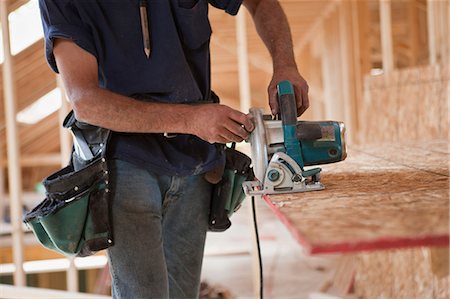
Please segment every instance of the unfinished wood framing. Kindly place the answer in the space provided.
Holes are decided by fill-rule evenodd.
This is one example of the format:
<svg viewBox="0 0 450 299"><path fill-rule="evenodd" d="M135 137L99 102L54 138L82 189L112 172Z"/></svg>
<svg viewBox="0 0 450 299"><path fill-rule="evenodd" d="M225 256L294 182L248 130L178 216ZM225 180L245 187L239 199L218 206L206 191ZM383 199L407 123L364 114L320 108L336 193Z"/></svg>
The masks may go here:
<svg viewBox="0 0 450 299"><path fill-rule="evenodd" d="M72 147L71 137L68 129L61 125L59 126L61 154L60 164L62 168L69 164L71 153L71 145ZM77 292L79 288L78 270L76 268L74 261L74 257L69 257L69 266L66 273L66 280L67 290L71 292ZM70 106L68 102L61 77L57 75L57 85L60 90L61 107L58 112L59 120L58 124L62 124L66 116L70 110Z"/></svg>
<svg viewBox="0 0 450 299"><path fill-rule="evenodd" d="M394 59L393 44L392 35L391 12L391 0L380 0L380 18L381 34L382 56L382 63L384 72L387 73L391 72L394 68Z"/></svg>
<svg viewBox="0 0 450 299"><path fill-rule="evenodd" d="M17 286L25 286L26 282L25 274L23 270L23 248L22 213L22 203L21 199L22 187L21 173L19 151L19 145L16 120L16 99L14 87L13 69L12 54L11 56L7 1L0 1L0 18L2 30L4 59L3 66L3 88L5 107L5 112L7 143L8 165L8 176L10 200L10 210L12 226L13 248L14 263L17 267L14 276L14 284Z"/></svg>
<svg viewBox="0 0 450 299"><path fill-rule="evenodd" d="M72 141L70 131L62 126L64 120L67 115L70 111L71 107L66 95L62 81L60 76L57 76L57 85L60 90L61 96L61 107L58 114L59 118L58 124L59 128L60 144L60 153L61 151L60 159L60 163L63 168L69 163L71 155L72 149Z"/></svg>
<svg viewBox="0 0 450 299"><path fill-rule="evenodd" d="M5 166L7 163L7 161L4 161L4 157L2 139L0 139L0 198L3 200L0 200L0 220L3 219L5 210L6 208L6 201L2 199L6 198L5 185L6 181L5 172Z"/></svg>
<svg viewBox="0 0 450 299"><path fill-rule="evenodd" d="M342 82L341 86L345 117L344 121L346 125L347 132L350 132L348 139L348 143L353 143L355 140L353 132L357 131L356 114L357 116L357 88L362 85L355 84L358 80L355 75L355 71L359 71L358 64L358 59L359 55L358 48L353 39L357 34L353 33L357 30L357 26L353 23L354 19L352 17L352 2L343 2L339 7L338 15L339 14L340 45L341 63Z"/></svg>
<svg viewBox="0 0 450 299"><path fill-rule="evenodd" d="M339 16L338 11L334 11L324 23L323 30L320 35L322 44L322 70L324 89L325 118L341 121L345 121L346 117L344 105L342 104L344 101L342 89L343 85L341 53L341 46L339 26Z"/></svg>
<svg viewBox="0 0 450 299"><path fill-rule="evenodd" d="M427 0L427 6L428 36L429 58L429 62L433 65L437 63L437 46L436 39L437 31L435 19L436 11L436 1L431 0Z"/></svg>
<svg viewBox="0 0 450 299"><path fill-rule="evenodd" d="M420 30L419 25L418 12L416 7L417 3L414 1L407 2L408 16L408 27L410 28L409 37L409 66L413 67L414 66L418 65L419 61L420 46L419 41L419 34L418 34Z"/></svg>
<svg viewBox="0 0 450 299"><path fill-rule="evenodd" d="M410 69L398 70L390 74L374 77L366 77L364 101L359 114L361 126L359 140L364 143L374 143L386 141L394 141L427 140L435 138L446 138L449 132L448 109L450 81L449 66L436 65Z"/></svg>
<svg viewBox="0 0 450 299"><path fill-rule="evenodd" d="M241 111L248 112L251 106L251 92L249 72L249 66L247 42L246 12L241 10L238 14L236 20L236 29L238 62L240 105ZM260 272L257 248L254 241L252 247L251 253L252 261L253 287L255 296L260 297ZM252 230L252 237L256 242L256 232ZM249 219L252 219L252 214L249 212Z"/></svg>
<svg viewBox="0 0 450 299"><path fill-rule="evenodd" d="M365 253L358 254L354 288L356 295L365 298L385 298L408 299L446 299L450 297L450 276L441 277L437 277L433 274L431 265L429 261L430 251L426 248L417 248L413 249L393 250Z"/></svg>
<svg viewBox="0 0 450 299"><path fill-rule="evenodd" d="M250 80L249 75L249 67L248 54L247 41L246 12L242 11L238 13L236 20L237 51L238 65L239 83L240 101L240 105L241 111L248 112L251 106Z"/></svg>

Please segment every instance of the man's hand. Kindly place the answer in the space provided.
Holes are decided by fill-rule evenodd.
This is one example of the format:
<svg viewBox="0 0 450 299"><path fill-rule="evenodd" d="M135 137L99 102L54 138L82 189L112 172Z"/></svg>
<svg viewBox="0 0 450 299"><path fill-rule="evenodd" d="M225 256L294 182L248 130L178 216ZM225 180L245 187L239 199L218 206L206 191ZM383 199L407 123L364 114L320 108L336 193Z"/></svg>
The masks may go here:
<svg viewBox="0 0 450 299"><path fill-rule="evenodd" d="M299 73L296 66L286 67L275 70L271 81L268 88L269 102L273 116L279 113L279 108L277 96L277 84L284 80L289 80L293 85L296 99L297 107L297 117L304 113L309 106L308 90L309 88L307 83L303 77Z"/></svg>
<svg viewBox="0 0 450 299"><path fill-rule="evenodd" d="M292 39L288 22L286 16L277 0L244 0L244 4L252 16L258 33L262 39L270 53L272 58L274 72L273 77L268 89L269 97L269 102L273 115L279 113L276 87L279 82L285 80L289 80L294 86L297 104L297 115L301 115L309 106L308 91L308 86L306 82L300 75L297 69L293 49Z"/></svg>
<svg viewBox="0 0 450 299"><path fill-rule="evenodd" d="M255 128L250 116L226 106L218 104L202 104L195 107L190 129L191 133L211 143L217 143L240 142L248 138L250 133Z"/></svg>

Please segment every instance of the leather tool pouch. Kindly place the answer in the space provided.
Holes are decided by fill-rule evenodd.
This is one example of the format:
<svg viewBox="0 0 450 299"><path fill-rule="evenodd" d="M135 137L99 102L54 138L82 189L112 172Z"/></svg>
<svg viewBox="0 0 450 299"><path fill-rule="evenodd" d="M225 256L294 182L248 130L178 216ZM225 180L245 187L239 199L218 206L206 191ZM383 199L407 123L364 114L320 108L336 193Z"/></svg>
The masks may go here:
<svg viewBox="0 0 450 299"><path fill-rule="evenodd" d="M107 163L105 156L106 152L106 145L111 134L109 130L83 123L77 121L71 111L64 122L64 127L69 128L74 134L74 147L71 162L68 166L48 176L43 182L46 192L46 198L24 217L24 221L32 230L40 242L46 247L68 256L87 256L113 245L108 184L109 178ZM76 148L80 141L75 138L82 138L81 142L86 141L88 148L84 147L84 150L91 150L88 154L82 153ZM87 155L90 159L86 160Z"/></svg>
<svg viewBox="0 0 450 299"><path fill-rule="evenodd" d="M225 168L220 182L214 185L213 190L209 219L209 231L220 232L227 230L231 225L230 216L240 208L245 196L242 186L242 183L247 180L254 180L254 175L251 166L251 159L246 155L240 152L235 149L235 144L233 143L231 148L225 146L225 155L226 159Z"/></svg>

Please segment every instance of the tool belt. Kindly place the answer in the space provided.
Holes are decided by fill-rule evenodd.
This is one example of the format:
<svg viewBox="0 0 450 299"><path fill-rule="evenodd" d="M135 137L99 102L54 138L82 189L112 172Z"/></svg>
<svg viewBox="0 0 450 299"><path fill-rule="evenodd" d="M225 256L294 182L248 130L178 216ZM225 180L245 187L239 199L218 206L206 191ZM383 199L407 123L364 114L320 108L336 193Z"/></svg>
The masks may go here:
<svg viewBox="0 0 450 299"><path fill-rule="evenodd" d="M111 134L109 130L78 122L71 111L64 121L63 126L71 130L74 137L74 147L70 164L66 167L52 174L43 180L43 184L46 190L46 196L44 200L24 216L24 221L32 230L43 246L69 256L88 256L113 245L112 231L110 215L109 176L106 158L106 145Z"/></svg>
<svg viewBox="0 0 450 299"><path fill-rule="evenodd" d="M235 143L230 147L225 146L224 151L226 161L221 181L214 185L211 203L209 219L209 231L220 232L227 230L231 225L230 217L240 208L245 197L245 194L242 187L242 183L247 180L254 180L254 174L251 165L251 159L246 155L235 149Z"/></svg>

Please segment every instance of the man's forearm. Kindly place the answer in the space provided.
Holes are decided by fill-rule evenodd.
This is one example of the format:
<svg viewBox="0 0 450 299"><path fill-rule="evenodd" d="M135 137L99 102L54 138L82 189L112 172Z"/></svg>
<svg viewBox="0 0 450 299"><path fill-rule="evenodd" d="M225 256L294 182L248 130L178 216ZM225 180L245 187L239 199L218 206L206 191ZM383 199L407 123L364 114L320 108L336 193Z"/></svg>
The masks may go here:
<svg viewBox="0 0 450 299"><path fill-rule="evenodd" d="M100 88L98 82L98 65L95 57L70 40L57 39L54 48L55 57L67 95L71 102L78 120L120 132L151 133L172 133L191 134L211 143L239 142L248 138L249 133L253 130L254 126L249 116L224 105L216 104L205 104L199 105L154 103L140 101Z"/></svg>
<svg viewBox="0 0 450 299"><path fill-rule="evenodd" d="M309 107L308 86L305 80L298 71L293 51L293 46L291 34L287 19L280 4L275 0L244 0L244 4L252 15L258 33L268 49L272 57L273 67L273 76L268 88L269 103L273 115L279 113L277 94L277 85L280 81L289 80L293 85L295 93L297 110L298 117Z"/></svg>
<svg viewBox="0 0 450 299"><path fill-rule="evenodd" d="M170 132L171 133L191 133L188 118L192 118L193 110L192 106L181 104L174 104L154 103L139 101L123 96L101 88L89 88L72 99L75 113L78 120L102 127L121 132L152 133Z"/></svg>
<svg viewBox="0 0 450 299"><path fill-rule="evenodd" d="M286 16L278 2L274 0L263 0L254 5L247 5L248 8L253 17L254 22L258 33L268 49L272 57L274 70L275 70L281 67L291 66L296 67L293 50L292 39L288 22Z"/></svg>

